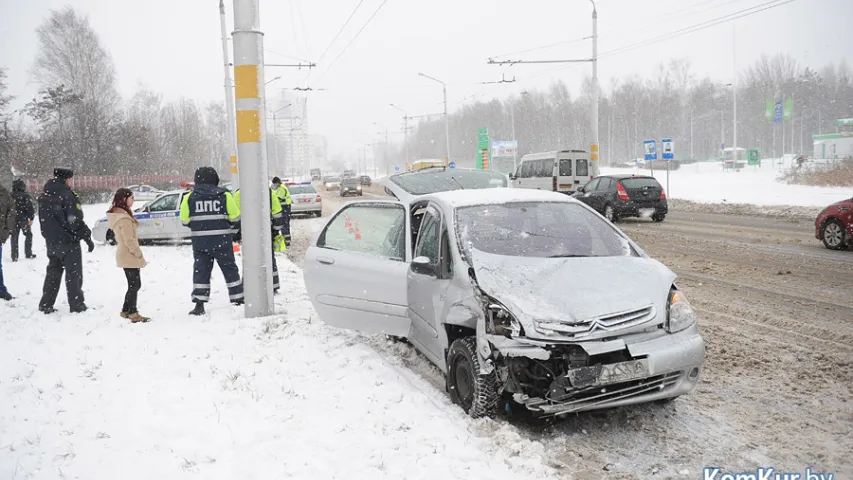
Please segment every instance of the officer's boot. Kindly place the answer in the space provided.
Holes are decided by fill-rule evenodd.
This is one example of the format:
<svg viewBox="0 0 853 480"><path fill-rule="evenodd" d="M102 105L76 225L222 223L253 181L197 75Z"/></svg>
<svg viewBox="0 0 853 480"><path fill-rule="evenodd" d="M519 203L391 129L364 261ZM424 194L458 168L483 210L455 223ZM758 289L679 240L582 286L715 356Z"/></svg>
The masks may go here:
<svg viewBox="0 0 853 480"><path fill-rule="evenodd" d="M205 313L204 302L199 302L197 301L193 310L189 312L190 315L199 316L204 315Z"/></svg>

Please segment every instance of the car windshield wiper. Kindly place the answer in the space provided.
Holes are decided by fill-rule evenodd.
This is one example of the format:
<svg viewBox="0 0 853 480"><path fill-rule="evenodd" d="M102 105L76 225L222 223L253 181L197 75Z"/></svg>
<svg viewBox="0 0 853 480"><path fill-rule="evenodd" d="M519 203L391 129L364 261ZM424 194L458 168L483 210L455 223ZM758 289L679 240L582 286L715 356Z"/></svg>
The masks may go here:
<svg viewBox="0 0 853 480"><path fill-rule="evenodd" d="M552 255L545 258L575 258L588 257L592 257L592 255L570 254L559 254L555 255Z"/></svg>

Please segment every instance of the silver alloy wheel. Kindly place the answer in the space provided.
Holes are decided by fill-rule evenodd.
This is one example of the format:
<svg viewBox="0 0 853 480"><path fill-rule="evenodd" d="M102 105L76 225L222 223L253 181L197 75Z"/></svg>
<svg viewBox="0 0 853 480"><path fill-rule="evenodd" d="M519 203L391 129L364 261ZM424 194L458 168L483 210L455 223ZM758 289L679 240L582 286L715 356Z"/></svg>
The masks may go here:
<svg viewBox="0 0 853 480"><path fill-rule="evenodd" d="M844 238L844 233L841 225L835 222L829 222L824 226L824 230L823 234L826 244L831 247L836 248L841 246Z"/></svg>

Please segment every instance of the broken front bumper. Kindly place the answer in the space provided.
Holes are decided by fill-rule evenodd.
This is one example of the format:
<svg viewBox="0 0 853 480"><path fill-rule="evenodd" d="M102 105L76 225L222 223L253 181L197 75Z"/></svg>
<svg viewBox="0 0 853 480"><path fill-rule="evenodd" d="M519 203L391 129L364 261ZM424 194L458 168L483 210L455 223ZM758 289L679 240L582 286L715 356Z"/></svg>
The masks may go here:
<svg viewBox="0 0 853 480"><path fill-rule="evenodd" d="M625 344L620 340L616 340L617 344L622 343L633 359L641 360L647 369L645 376L627 381L579 389L558 402L542 398L533 398L523 394L514 394L513 398L516 402L541 415L552 415L608 408L643 403L675 397L688 393L695 387L698 381L705 355L704 341L699 333L698 328L694 325L684 331L634 343ZM527 346L513 351L516 356L540 350L539 355L547 350ZM586 349L600 351L603 342L595 342L588 346L578 343Z"/></svg>

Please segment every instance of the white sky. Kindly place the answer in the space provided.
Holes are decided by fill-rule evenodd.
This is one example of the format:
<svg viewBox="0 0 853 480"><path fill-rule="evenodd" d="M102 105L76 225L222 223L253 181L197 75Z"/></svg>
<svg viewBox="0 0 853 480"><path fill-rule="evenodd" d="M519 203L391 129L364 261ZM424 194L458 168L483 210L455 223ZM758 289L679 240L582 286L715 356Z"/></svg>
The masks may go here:
<svg viewBox="0 0 853 480"><path fill-rule="evenodd" d="M319 62L309 79L306 71L268 67L265 78L283 77L267 86L270 99L283 87L327 88L308 95L310 131L327 135L331 153L352 154L381 130L374 121L396 131L401 127L400 113L389 106L391 102L404 108L410 116L442 111L440 85L417 76L418 71L446 81L451 111L468 102L545 86L557 79L565 80L575 96L582 78L591 72L588 63L565 67L550 65L517 65L510 68L486 65L488 57L591 35L591 4L585 0L389 0L359 37L326 73L326 69L384 0L364 0L355 17L325 57L319 58L359 0L261 0L261 27L265 34L266 63L292 63L295 57ZM853 0L801 0L697 32L611 56L604 52L768 2L763 0L598 0L600 44L599 76L603 89L610 85L610 78L636 74L650 78L659 62L684 57L691 59L695 75L730 81L732 70L732 24L736 29L738 67L742 69L763 54L787 52L814 69L845 58L853 65L853 37L849 23L853 15ZM70 4L87 15L117 65L119 92L128 99L142 83L170 99L185 97L206 101L224 98L218 0L0 0L0 64L9 67L10 93L19 96L12 108L18 108L35 95L38 88L28 75L37 47L34 31L51 10ZM589 40L507 57L529 59L587 58L592 54ZM519 81L509 85L476 85L480 82L499 80L503 72ZM226 0L230 30L233 0Z"/></svg>

